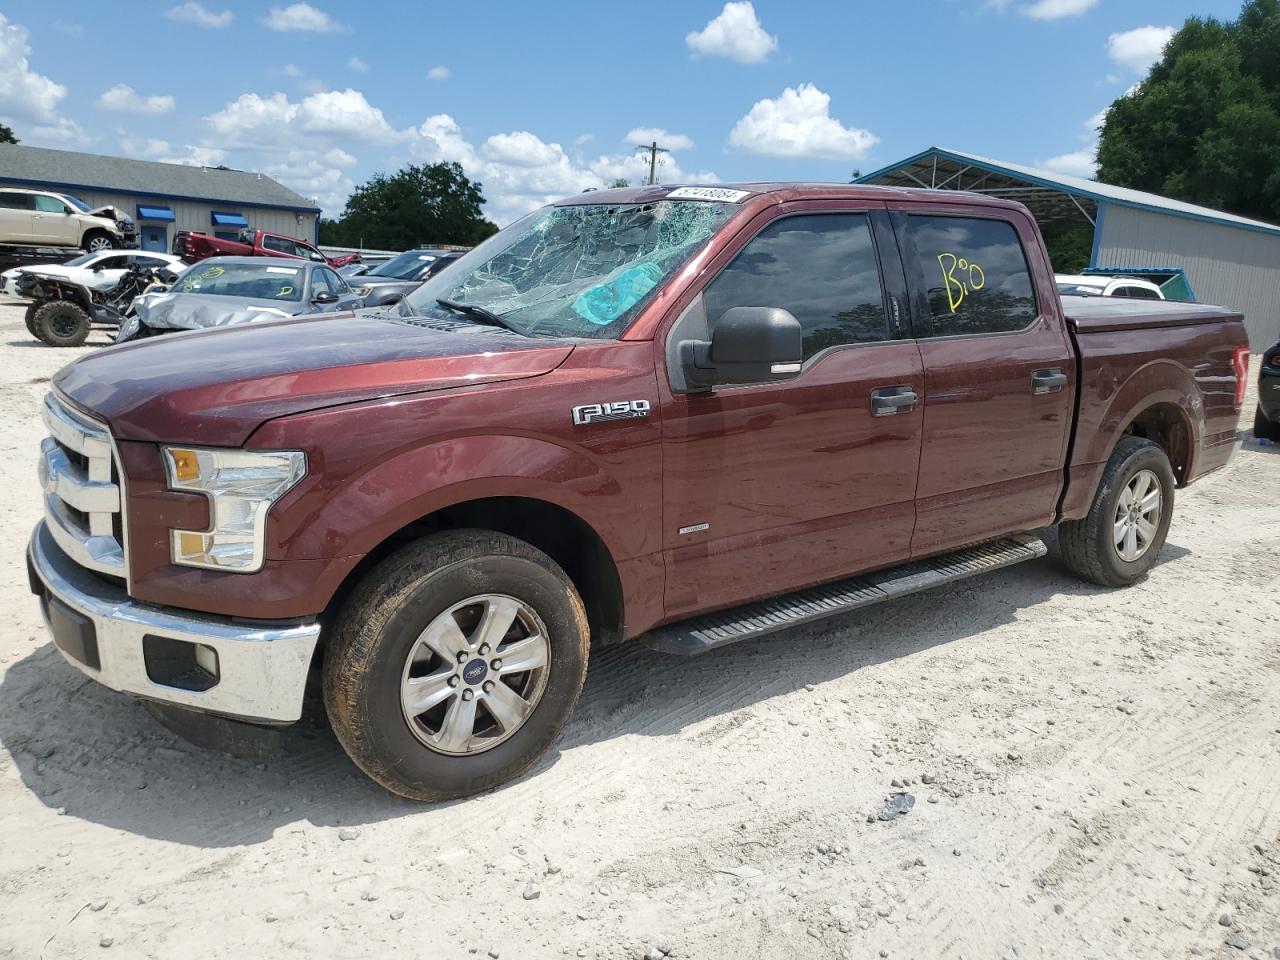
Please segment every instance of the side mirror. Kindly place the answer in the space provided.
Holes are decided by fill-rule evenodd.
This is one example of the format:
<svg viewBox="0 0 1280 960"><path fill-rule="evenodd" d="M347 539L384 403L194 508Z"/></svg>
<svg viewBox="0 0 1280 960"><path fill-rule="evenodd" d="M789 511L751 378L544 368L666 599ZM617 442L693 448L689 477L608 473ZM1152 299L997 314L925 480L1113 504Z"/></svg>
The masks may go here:
<svg viewBox="0 0 1280 960"><path fill-rule="evenodd" d="M734 307L725 311L713 329L711 341L692 340L680 341L679 356L686 381L691 390L707 390L716 386L783 381L798 375L802 366L803 353L802 332L799 321L787 310L769 307Z"/></svg>
<svg viewBox="0 0 1280 960"><path fill-rule="evenodd" d="M338 294L327 291L322 291L315 294L312 299L312 302L318 304L328 304L337 302L339 298Z"/></svg>

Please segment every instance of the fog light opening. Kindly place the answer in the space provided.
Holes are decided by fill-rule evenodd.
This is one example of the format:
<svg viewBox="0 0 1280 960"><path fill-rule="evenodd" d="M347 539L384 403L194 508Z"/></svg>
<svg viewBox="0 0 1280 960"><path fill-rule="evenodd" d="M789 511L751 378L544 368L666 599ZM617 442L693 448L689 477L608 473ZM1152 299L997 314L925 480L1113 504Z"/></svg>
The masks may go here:
<svg viewBox="0 0 1280 960"><path fill-rule="evenodd" d="M143 648L146 671L149 679L156 684L194 692L202 692L215 686L220 680L219 660L216 650L208 645L148 634L143 637Z"/></svg>

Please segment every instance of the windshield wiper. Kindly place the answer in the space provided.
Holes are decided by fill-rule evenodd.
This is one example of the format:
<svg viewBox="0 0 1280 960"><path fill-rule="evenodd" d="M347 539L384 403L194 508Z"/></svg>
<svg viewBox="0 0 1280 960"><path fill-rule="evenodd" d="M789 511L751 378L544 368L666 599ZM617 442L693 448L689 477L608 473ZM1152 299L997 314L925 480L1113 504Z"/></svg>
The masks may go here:
<svg viewBox="0 0 1280 960"><path fill-rule="evenodd" d="M519 333L518 329L501 316L481 306L463 303L443 298L437 298L436 303L446 308L481 321L487 325L496 326Z"/></svg>

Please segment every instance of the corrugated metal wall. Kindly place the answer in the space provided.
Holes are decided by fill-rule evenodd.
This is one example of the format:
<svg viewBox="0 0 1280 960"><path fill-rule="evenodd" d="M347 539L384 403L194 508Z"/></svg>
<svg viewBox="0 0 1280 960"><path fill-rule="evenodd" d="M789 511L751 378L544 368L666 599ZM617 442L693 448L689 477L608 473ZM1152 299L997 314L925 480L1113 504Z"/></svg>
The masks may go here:
<svg viewBox="0 0 1280 960"><path fill-rule="evenodd" d="M1108 204L1102 222L1095 267L1181 267L1186 273L1198 300L1231 308L1244 314L1252 349L1259 352L1280 340L1280 237L1257 232Z"/></svg>
<svg viewBox="0 0 1280 960"><path fill-rule="evenodd" d="M251 227L314 242L316 235L316 218L314 214L302 214L300 223L297 214L289 211L266 209L230 204L143 198L125 194L80 190L74 194L92 208L115 204L136 220L139 228L143 225L167 226L167 242L171 243L177 229L211 234L214 230L211 218L212 211L243 214ZM163 224L137 220L137 207L139 203L146 205L171 207L175 215L175 223Z"/></svg>

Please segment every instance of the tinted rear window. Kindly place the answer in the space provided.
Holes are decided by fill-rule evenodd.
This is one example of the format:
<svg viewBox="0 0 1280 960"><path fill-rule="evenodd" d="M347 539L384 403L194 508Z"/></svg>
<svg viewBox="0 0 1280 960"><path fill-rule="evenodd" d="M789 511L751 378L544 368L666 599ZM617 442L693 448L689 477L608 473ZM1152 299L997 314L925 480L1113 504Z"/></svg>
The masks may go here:
<svg viewBox="0 0 1280 960"><path fill-rule="evenodd" d="M938 337L1010 332L1026 328L1036 319L1037 309L1026 256L1014 226L1002 220L941 216L912 216L908 217L917 259L917 268L926 288L930 315L924 330L916 329L917 337Z"/></svg>

